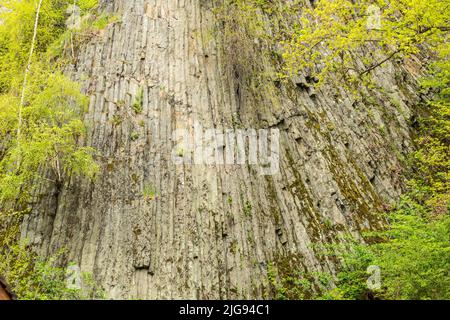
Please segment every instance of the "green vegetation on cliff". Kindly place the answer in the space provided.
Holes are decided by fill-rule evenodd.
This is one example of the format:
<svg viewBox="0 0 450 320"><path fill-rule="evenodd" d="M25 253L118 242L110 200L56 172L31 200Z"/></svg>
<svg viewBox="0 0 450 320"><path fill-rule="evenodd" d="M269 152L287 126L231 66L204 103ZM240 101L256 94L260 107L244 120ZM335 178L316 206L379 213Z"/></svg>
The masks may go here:
<svg viewBox="0 0 450 320"><path fill-rule="evenodd" d="M369 296L384 299L450 299L450 245L449 130L450 110L449 91L450 71L448 38L450 21L448 1L427 1L421 0L377 1L320 0L308 6L306 1L293 1L285 5L280 1L227 1L223 10L244 12L249 19L244 20L239 27L231 25L228 30L255 30L253 36L268 44L266 48L281 47L282 63L278 71L281 77L289 77L302 72L322 83L333 81L335 73L341 75L340 84L359 89L361 85L371 86L373 72L389 62L398 63L415 55L426 55L430 60L424 64L425 71L421 81L424 101L415 112L419 119L415 125L417 149L410 157L407 179L408 189L397 205L386 212L387 225L385 230L366 235L367 245L352 240L345 245L332 245L326 248L327 254L341 260L343 266L333 281L326 275L315 275L298 271L294 266L270 269L269 276L278 298L287 299L319 298L336 299L361 299ZM369 276L366 269L375 265L381 272L381 287L371 291L366 284ZM264 13L270 18L264 22L251 18L256 11ZM272 35L264 34L269 28Z"/></svg>
<svg viewBox="0 0 450 320"><path fill-rule="evenodd" d="M396 206L385 211L387 223L385 229L367 234L364 244L351 238L338 245L324 246L324 254L341 262L336 274L303 272L296 269L303 257L283 257L268 266L268 278L276 297L282 299L360 299L369 297L383 299L450 299L449 132L450 115L449 10L450 2L446 0L370 0L352 1L346 0L292 1L270 0L226 0L214 13L219 22L226 63L236 78L256 91L272 92L285 81L301 74L318 86L322 84L336 85L336 74L340 74L339 83L354 90L371 85L375 72L388 63L402 64L411 57L426 56L428 60L417 73L421 76L423 102L415 112L418 119L412 126L416 139L416 150L410 157L406 174L407 190ZM88 103L79 86L64 75L62 67L76 57L78 41L118 19L104 15L88 18L90 10L96 6L97 0L76 0L82 18L76 32L66 28L74 0L0 0L0 141L0 275L4 275L20 299L49 299L94 298L101 296L94 285L86 292L67 288L66 270L57 267L58 256L45 260L35 254L27 243L19 241L20 224L24 215L28 214L39 189L49 188L58 192L65 183L74 176L93 178L98 170L93 149L83 146L85 127L82 120ZM368 270L372 266L381 272L377 287L367 288ZM140 88L132 107L135 114L143 113L144 91ZM143 195L148 202L158 196L152 185L145 185ZM256 209L248 200L242 210L249 219ZM130 139L137 140L138 134L133 132ZM120 124L120 117L113 120Z"/></svg>
<svg viewBox="0 0 450 320"><path fill-rule="evenodd" d="M65 32L66 10L73 1L66 0L46 1L17 1L1 0L0 5L0 91L0 274L6 278L20 299L58 299L80 297L81 292L66 289L66 279L65 270L54 266L54 259L46 261L35 255L26 242L18 242L19 228L23 215L28 213L30 203L36 195L36 191L45 186L58 189L73 175L82 175L92 178L97 171L92 148L80 146L85 130L82 119L87 106L87 98L81 93L79 85L64 76L58 68L56 62L49 59L49 51ZM87 10L95 5L95 1L84 0L78 2L83 10Z"/></svg>

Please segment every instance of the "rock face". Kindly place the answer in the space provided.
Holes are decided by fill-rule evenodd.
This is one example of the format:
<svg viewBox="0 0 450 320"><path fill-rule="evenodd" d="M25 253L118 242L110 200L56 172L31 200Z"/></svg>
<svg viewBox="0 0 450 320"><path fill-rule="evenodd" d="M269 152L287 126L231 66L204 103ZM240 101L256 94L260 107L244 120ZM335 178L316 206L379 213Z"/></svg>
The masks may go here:
<svg viewBox="0 0 450 320"><path fill-rule="evenodd" d="M210 3L199 0L103 0L102 10L121 19L95 35L80 49L71 75L81 82L90 98L90 107L85 119L88 129L86 144L98 149L101 170L95 182L73 179L60 188L42 192L23 224L22 235L30 240L43 255L51 255L61 248L67 249L66 260L75 262L83 271L93 273L110 298L168 299L173 298L270 298L267 270L269 264L288 258L307 271L334 271L334 262L319 256L313 244L330 242L337 239L338 234L349 231L356 235L379 226L383 222L374 213L384 202L397 198L401 191L399 176L402 168L397 156L411 150L408 123L414 96L414 77L418 63L411 60L401 68L391 65L377 71L378 82L385 88L385 95L369 94L365 99L354 99L342 89L324 87L314 90L310 79L297 79L291 88L280 85L275 93L260 91L257 98L226 71L218 40L211 31L215 22ZM277 174L262 176L254 165L202 165L176 164L173 160L173 130L183 128L192 129L196 122L207 128L276 128L280 130L280 168Z"/></svg>

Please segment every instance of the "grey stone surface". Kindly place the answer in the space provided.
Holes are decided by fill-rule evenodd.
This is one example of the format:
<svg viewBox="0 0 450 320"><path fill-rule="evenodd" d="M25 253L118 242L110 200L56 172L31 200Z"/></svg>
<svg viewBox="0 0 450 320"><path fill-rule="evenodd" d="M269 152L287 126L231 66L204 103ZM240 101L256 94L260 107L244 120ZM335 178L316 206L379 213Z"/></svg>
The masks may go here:
<svg viewBox="0 0 450 320"><path fill-rule="evenodd" d="M310 271L334 271L334 261L319 257L312 244L333 241L341 233L349 231L356 235L380 226L382 222L373 212L380 208L382 202L395 200L401 192L400 176L402 168L397 156L411 149L408 125L410 108L417 99L414 88L417 60L401 69L388 66L377 71L379 82L386 90L384 95L372 96L372 103L353 99L340 88L319 87L312 93L301 86L292 91L282 87L274 96L261 92L257 100L246 90L236 91L236 81L226 73L216 37L210 35L214 19L209 7L198 0L104 0L105 11L119 15L121 21L110 25L83 45L71 73L90 97L90 107L85 119L88 129L87 140L80 142L98 149L101 170L95 182L74 179L66 182L61 190L43 190L31 213L24 221L22 232L42 254L49 255L61 248L67 248L67 261L73 261L85 272L92 272L111 298L147 298L158 299L181 298L268 298L267 265L279 257L301 256L301 266ZM176 165L171 161L172 130L192 126L195 120L207 128L232 128L237 118L242 127L261 128L278 127L281 131L281 167L279 175L261 177L253 166L204 166ZM140 87L143 91L143 111L138 115L132 107ZM144 186L150 186L156 191L151 200L143 195ZM405 76L401 81L394 75L394 71Z"/></svg>

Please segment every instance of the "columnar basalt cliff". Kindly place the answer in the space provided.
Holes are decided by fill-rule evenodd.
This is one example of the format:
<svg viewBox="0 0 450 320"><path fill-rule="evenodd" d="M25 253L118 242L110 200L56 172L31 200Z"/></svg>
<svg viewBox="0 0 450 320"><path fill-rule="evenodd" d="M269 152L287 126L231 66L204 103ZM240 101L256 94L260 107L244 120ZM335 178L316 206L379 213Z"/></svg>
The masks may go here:
<svg viewBox="0 0 450 320"><path fill-rule="evenodd" d="M62 248L68 250L64 260L74 262L84 271L93 273L110 298L271 298L267 274L269 264L288 259L307 271L334 271L335 262L317 254L314 244L336 241L339 234L350 231L355 235L378 227L384 222L376 213L385 203L397 198L402 190L400 179L402 167L398 157L412 149L408 126L411 107L418 98L415 94L414 85L419 63L411 59L402 67L389 64L376 71L377 82L385 88L385 94L368 94L366 98L355 99L341 88L322 87L313 89L314 84L301 77L292 86L277 84L277 90L253 92L240 85L235 75L228 73L220 39L214 33L215 21L211 2L195 0L104 0L100 10L120 18L90 39L77 50L77 58L69 73L81 83L91 102L85 120L89 131L85 143L98 150L101 169L95 181L72 180L53 190L43 190L23 223L22 234L44 255L50 255ZM180 128L192 129L196 122L207 128L277 128L281 131L280 170L276 175L262 176L253 165L177 165L172 159L173 131Z"/></svg>

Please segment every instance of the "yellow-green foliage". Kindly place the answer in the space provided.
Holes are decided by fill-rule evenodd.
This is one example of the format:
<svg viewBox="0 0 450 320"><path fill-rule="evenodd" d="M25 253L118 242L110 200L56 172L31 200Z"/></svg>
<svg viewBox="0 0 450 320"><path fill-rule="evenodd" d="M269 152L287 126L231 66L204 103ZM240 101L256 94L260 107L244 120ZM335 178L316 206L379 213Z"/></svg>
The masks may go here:
<svg viewBox="0 0 450 320"><path fill-rule="evenodd" d="M152 201L158 198L158 193L153 185L149 183L147 183L144 185L143 192L143 196L146 201Z"/></svg>
<svg viewBox="0 0 450 320"><path fill-rule="evenodd" d="M295 73L308 68L318 76L320 80L328 79L331 73L338 72L347 80L355 80L369 74L373 70L387 61L397 57L405 58L417 53L426 45L428 49L437 53L442 51L449 31L450 17L448 13L449 0L399 0L395 1L379 0L372 1L364 0L360 1L338 0L319 0L314 8L308 8L303 10L299 24L294 28L292 37L283 43L284 48L285 70L289 73Z"/></svg>
<svg viewBox="0 0 450 320"><path fill-rule="evenodd" d="M420 204L424 206L436 216L440 217L444 215L449 215L450 197L450 101L447 87L441 87L440 83L433 88L437 91L434 99L427 102L424 116L420 119L419 138L417 139L418 149L413 155L411 163L412 171L409 187L411 191L411 197ZM447 61L442 63L443 68L450 68L450 62ZM441 71L436 71L437 79L441 77ZM429 80L425 84L428 88L430 84ZM445 80L448 82L449 78Z"/></svg>
<svg viewBox="0 0 450 320"><path fill-rule="evenodd" d="M287 256L274 263L270 263L268 266L268 278L270 286L276 300L307 300L315 298L319 292L326 292L331 286L332 282L332 278L331 274L323 272L306 272L300 267L300 263L296 256Z"/></svg>
<svg viewBox="0 0 450 320"><path fill-rule="evenodd" d="M0 0L0 7L6 8L0 14L0 94L20 86L21 82L21 76L25 70L24 66L27 59L30 48L36 10L36 2L32 0L14 1L16 0ZM48 49L65 31L65 24L68 17L66 11L69 5L73 4L73 0L49 0L43 1L39 21L39 29L35 51L35 56L38 57L45 55ZM82 12L86 12L97 5L98 0L78 0L77 5L81 8Z"/></svg>
<svg viewBox="0 0 450 320"><path fill-rule="evenodd" d="M221 41L226 65L233 76L244 82L254 77L256 73L261 72L260 64L264 62L264 51L257 52L258 45L255 41L265 38L267 34L264 21L259 13L259 7L255 1L231 0L227 0L220 6L215 9L215 14L219 24L217 30L222 39ZM258 55L258 59L254 58ZM263 45L263 43L258 44Z"/></svg>
<svg viewBox="0 0 450 320"><path fill-rule="evenodd" d="M444 42L448 36L450 23L448 11L449 1L435 0L400 0L396 1L376 0L351 1L347 0L319 0L312 6L310 1L302 0L283 1L279 0L228 0L216 10L221 32L225 35L225 48L236 65L254 65L267 51L262 50L261 45L270 51L282 57L278 72L280 77L290 76L305 73L322 81L334 80L338 74L338 84L345 80L350 82L367 78L374 69L395 58L405 58L417 53L425 47L443 58L448 58L448 45Z"/></svg>
<svg viewBox="0 0 450 320"><path fill-rule="evenodd" d="M109 15L103 14L93 21L92 26L96 29L101 30L105 28L110 24L120 21L120 19L118 16L114 15Z"/></svg>
<svg viewBox="0 0 450 320"><path fill-rule="evenodd" d="M120 22L120 17L116 15L106 14L94 14L92 10L82 10L82 12L88 12L84 15L82 15L78 24L72 28L59 35L58 39L48 48L47 54L48 60L55 62L55 60L60 64L64 65L75 59L78 51L83 43L90 40L97 35L109 25Z"/></svg>
<svg viewBox="0 0 450 320"><path fill-rule="evenodd" d="M420 109L415 111L420 117L416 150L409 161L408 189L397 206L388 213L389 226L385 230L368 236L369 245L361 245L356 241L332 250L343 262L341 271L334 280L338 288L327 290L328 284L321 288L325 295L315 295L311 287L321 281L317 275L314 281L295 269L283 275L275 273L273 267L269 273L269 279L276 290L278 298L299 299L311 297L330 299L355 299L367 297L368 292L366 268L370 265L380 266L382 275L382 289L371 294L382 299L450 299L450 218L449 211L450 195L449 174L450 72L448 35L450 28L449 1L403 0L394 1L376 0L351 1L347 0L318 0L313 7L309 1L282 1L230 0L217 12L231 12L233 16L217 15L224 24L222 31L227 39L235 39L230 55L232 63L254 76L258 50L273 50L277 53L281 52L280 75L284 77L301 73L317 78L322 82L338 80L340 85L369 80L372 72L388 61L402 60L416 54L427 54L429 58L424 66L430 68L423 80L424 93L428 99ZM243 62L231 55L243 52ZM258 48L258 42L266 45ZM250 64L250 69L241 68Z"/></svg>

